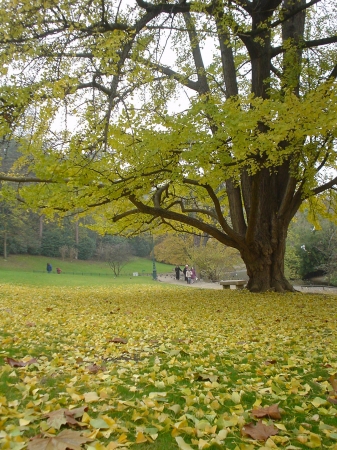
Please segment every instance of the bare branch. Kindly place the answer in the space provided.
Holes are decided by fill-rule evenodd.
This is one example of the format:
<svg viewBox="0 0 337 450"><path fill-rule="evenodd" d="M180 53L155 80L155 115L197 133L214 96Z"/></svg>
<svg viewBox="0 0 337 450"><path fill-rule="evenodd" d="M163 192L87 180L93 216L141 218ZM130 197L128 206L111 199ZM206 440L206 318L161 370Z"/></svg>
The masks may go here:
<svg viewBox="0 0 337 450"><path fill-rule="evenodd" d="M139 7L146 10L147 13L154 12L157 14L162 12L170 14L182 13L191 11L190 10L190 4L186 3L186 1L181 2L178 4L162 3L154 5L154 4L140 0L136 0L137 3Z"/></svg>
<svg viewBox="0 0 337 450"><path fill-rule="evenodd" d="M301 49L318 47L337 42L337 34L336 36L332 36L325 38L308 41L303 41L298 44ZM272 58L285 51L285 49L282 45L278 47L274 47L271 52L271 56Z"/></svg>
<svg viewBox="0 0 337 450"><path fill-rule="evenodd" d="M111 95L111 90L105 87L94 81L93 82L87 83L83 83L79 84L76 88L78 90L89 88L95 88L100 91L106 94L107 95Z"/></svg>
<svg viewBox="0 0 337 450"><path fill-rule="evenodd" d="M269 25L269 28L274 28L290 19L290 18L294 16L300 12L307 9L315 4L320 2L322 0L313 0L310 2L302 5L290 11L286 11L282 19L279 19ZM250 33L251 35L255 35L259 34L263 31L261 30L255 30Z"/></svg>
<svg viewBox="0 0 337 450"><path fill-rule="evenodd" d="M42 179L35 177L19 177L11 176L0 174L0 181L6 181L18 183L56 183L56 181L48 179Z"/></svg>
<svg viewBox="0 0 337 450"><path fill-rule="evenodd" d="M138 61L142 63L146 66L156 70L165 75L177 81L183 85L194 91L199 92L200 87L199 82L193 81L187 78L186 75L179 74L179 73L173 70L168 67L161 64L152 62L148 60L143 59Z"/></svg>
<svg viewBox="0 0 337 450"><path fill-rule="evenodd" d="M328 79L336 79L337 77L337 63L331 72L328 77Z"/></svg>
<svg viewBox="0 0 337 450"><path fill-rule="evenodd" d="M337 177L334 178L328 182L322 185L317 187L311 191L311 194L316 195L321 193L327 190L333 188L336 184L337 186ZM308 196L309 198L309 195Z"/></svg>
<svg viewBox="0 0 337 450"><path fill-rule="evenodd" d="M140 213L147 214L158 218L162 218L179 222L192 226L212 236L222 243L233 247L238 249L238 244L227 235L214 226L207 223L202 222L194 217L190 216L174 211L168 210L161 208L152 207L144 203L137 199L135 195L131 194L129 199L136 207Z"/></svg>

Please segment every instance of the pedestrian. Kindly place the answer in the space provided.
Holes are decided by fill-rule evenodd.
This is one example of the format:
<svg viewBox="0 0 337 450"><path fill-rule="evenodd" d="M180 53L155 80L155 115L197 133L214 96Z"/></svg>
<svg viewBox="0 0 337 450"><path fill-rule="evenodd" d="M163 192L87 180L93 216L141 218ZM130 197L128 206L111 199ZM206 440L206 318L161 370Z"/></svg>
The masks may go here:
<svg viewBox="0 0 337 450"><path fill-rule="evenodd" d="M60 268L56 268L57 274L60 274L62 272Z"/></svg>
<svg viewBox="0 0 337 450"><path fill-rule="evenodd" d="M191 283L193 284L197 279L196 275L196 271L195 271L194 267L191 267Z"/></svg>
<svg viewBox="0 0 337 450"><path fill-rule="evenodd" d="M189 264L186 264L183 270L185 281L187 281L186 272L189 266L187 265Z"/></svg>
<svg viewBox="0 0 337 450"><path fill-rule="evenodd" d="M181 279L180 278L180 272L182 272L181 268L177 265L175 268L176 281L177 280Z"/></svg>
<svg viewBox="0 0 337 450"><path fill-rule="evenodd" d="M47 272L47 273L51 273L52 271L52 265L49 263L47 263L47 268L46 266Z"/></svg>
<svg viewBox="0 0 337 450"><path fill-rule="evenodd" d="M192 273L191 269L187 268L186 273L186 278L187 284L191 284L191 277Z"/></svg>

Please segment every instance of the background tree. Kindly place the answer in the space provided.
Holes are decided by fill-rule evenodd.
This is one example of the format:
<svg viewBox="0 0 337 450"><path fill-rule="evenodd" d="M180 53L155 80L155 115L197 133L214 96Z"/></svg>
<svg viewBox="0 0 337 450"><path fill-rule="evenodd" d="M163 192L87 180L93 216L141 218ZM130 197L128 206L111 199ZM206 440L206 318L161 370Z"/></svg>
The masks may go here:
<svg viewBox="0 0 337 450"><path fill-rule="evenodd" d="M297 215L297 221L291 226L289 242L287 246L286 265L293 270L293 274L295 278L309 279L314 276L325 275L329 283L336 280L337 268L337 228L336 224L322 217L316 217L315 225L307 219L307 211Z"/></svg>
<svg viewBox="0 0 337 450"><path fill-rule="evenodd" d="M222 245L214 239L209 239L206 245L192 248L191 260L196 267L197 268L198 276L212 281L218 281L225 278L229 278L228 272L236 271L239 267L242 268L242 260L237 250L230 247L227 247Z"/></svg>
<svg viewBox="0 0 337 450"><path fill-rule="evenodd" d="M191 250L193 246L193 242L191 237L182 235L172 234L166 234L159 241L155 246L155 253L157 261L169 264L176 265L184 265L191 261L190 258Z"/></svg>
<svg viewBox="0 0 337 450"><path fill-rule="evenodd" d="M108 244L105 248L105 259L108 263L110 268L112 269L115 276L118 277L120 274L124 266L128 263L132 256L131 247L127 241L122 241L111 244L113 243Z"/></svg>
<svg viewBox="0 0 337 450"><path fill-rule="evenodd" d="M252 291L293 290L284 275L284 259L287 231L291 220L302 203L312 198L311 206L317 206L324 194L335 186L337 179L329 169L336 169L337 74L336 55L336 2L332 0L268 0L154 1L133 0L116 4L102 0L79 0L76 4L63 0L14 3L10 0L1 2L0 46L1 88L0 132L5 136L14 131L21 138L21 150L26 157L19 165L28 165L27 177L12 175L11 180L39 181L40 185L20 188L20 195L33 207L44 209L45 214L70 211L78 215L95 214L98 229L102 229L101 217L124 233L145 231L162 226L181 232L196 229L225 245L237 249L246 265L249 277L248 288Z"/></svg>
<svg viewBox="0 0 337 450"><path fill-rule="evenodd" d="M129 239L128 241L132 249L132 254L136 256L145 258L149 256L151 252L152 248L152 240L149 236L143 235L141 236L137 236Z"/></svg>

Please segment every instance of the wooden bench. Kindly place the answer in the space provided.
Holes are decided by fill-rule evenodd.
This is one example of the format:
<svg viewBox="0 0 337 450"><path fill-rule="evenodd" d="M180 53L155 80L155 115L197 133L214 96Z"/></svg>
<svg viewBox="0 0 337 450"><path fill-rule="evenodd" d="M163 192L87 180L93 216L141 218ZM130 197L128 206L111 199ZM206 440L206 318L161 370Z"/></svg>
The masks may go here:
<svg viewBox="0 0 337 450"><path fill-rule="evenodd" d="M220 280L220 285L224 286L223 287L223 289L243 289L246 284L246 281L244 280L222 280L221 282Z"/></svg>

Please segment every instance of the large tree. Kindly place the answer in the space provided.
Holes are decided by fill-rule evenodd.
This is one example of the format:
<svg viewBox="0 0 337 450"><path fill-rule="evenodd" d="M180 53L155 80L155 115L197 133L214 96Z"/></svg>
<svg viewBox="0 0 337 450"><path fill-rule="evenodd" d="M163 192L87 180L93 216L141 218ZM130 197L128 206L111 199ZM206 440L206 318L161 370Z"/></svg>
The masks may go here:
<svg viewBox="0 0 337 450"><path fill-rule="evenodd" d="M21 135L21 149L26 158L19 167L27 176L11 174L18 181L41 181L20 188L20 196L32 206L44 209L46 214L54 211L96 215L98 228L109 224L124 232L153 229L161 225L179 231L196 231L213 237L225 245L238 249L247 268L250 291L293 290L284 275L285 244L289 223L303 202L315 203L335 188L337 103L336 92L337 61L336 0L213 0L205 1L167 0L148 2L141 0L3 0L0 7L1 20L0 31L2 85L0 94L2 135Z"/></svg>

